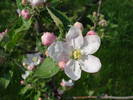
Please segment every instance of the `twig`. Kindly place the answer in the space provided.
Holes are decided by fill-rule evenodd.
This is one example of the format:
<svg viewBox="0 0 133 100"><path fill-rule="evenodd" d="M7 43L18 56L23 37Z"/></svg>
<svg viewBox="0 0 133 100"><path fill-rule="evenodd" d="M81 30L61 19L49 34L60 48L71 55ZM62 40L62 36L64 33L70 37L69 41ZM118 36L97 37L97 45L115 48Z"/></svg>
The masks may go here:
<svg viewBox="0 0 133 100"><path fill-rule="evenodd" d="M76 96L72 97L72 99L76 100L80 100L79 99L81 100L82 99L115 99L120 100L133 99L133 96L110 96L104 95L106 96Z"/></svg>
<svg viewBox="0 0 133 100"><path fill-rule="evenodd" d="M98 5L98 7L96 15L96 21L94 25L94 29L96 29L98 21L98 20L100 13L101 6L102 2L102 0L99 0Z"/></svg>

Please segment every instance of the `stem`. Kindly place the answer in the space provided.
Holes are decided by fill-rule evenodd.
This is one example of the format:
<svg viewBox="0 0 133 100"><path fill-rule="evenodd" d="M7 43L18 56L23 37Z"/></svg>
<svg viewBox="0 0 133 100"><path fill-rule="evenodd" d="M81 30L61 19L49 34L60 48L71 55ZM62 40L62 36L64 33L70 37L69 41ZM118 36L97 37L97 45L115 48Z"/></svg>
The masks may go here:
<svg viewBox="0 0 133 100"><path fill-rule="evenodd" d="M106 96L75 96L71 98L75 100L81 99L79 100L84 99L90 99L88 98L93 99L113 99L122 100L129 99L133 99L133 96L122 96L124 97L120 96L110 96L104 95Z"/></svg>
<svg viewBox="0 0 133 100"><path fill-rule="evenodd" d="M96 29L99 18L100 12L102 1L103 0L99 0L98 5L98 7L96 15L96 22L94 24L94 29Z"/></svg>

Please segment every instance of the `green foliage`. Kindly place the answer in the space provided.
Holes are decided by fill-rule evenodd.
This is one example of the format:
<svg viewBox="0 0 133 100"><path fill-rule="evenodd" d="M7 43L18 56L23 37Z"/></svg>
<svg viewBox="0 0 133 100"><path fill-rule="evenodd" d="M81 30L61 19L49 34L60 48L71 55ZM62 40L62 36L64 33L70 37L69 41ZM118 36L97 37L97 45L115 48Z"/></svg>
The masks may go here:
<svg viewBox="0 0 133 100"><path fill-rule="evenodd" d="M35 72L35 74L34 75L38 77L45 78L49 78L53 76L58 72L59 72L59 67L55 65L57 64L50 58L46 58L43 62Z"/></svg>
<svg viewBox="0 0 133 100"><path fill-rule="evenodd" d="M13 75L13 73L14 72L10 71L9 72L5 74L1 77L0 78L0 87L6 89L8 86L10 82Z"/></svg>
<svg viewBox="0 0 133 100"><path fill-rule="evenodd" d="M24 23L23 24L22 26L12 31L11 30L11 34L10 32L8 33L13 35L11 36L9 42L6 43L5 48L6 50L10 50L14 48L17 44L17 42L18 44L20 40L23 39L24 35L25 35L27 30L31 27L32 21L30 20Z"/></svg>
<svg viewBox="0 0 133 100"><path fill-rule="evenodd" d="M58 28L59 28L60 34L65 34L63 33L67 30L68 26L69 24L70 26L70 22L69 19L67 18L68 17L64 15L64 14L57 10L53 8L47 8L48 12L55 23Z"/></svg>

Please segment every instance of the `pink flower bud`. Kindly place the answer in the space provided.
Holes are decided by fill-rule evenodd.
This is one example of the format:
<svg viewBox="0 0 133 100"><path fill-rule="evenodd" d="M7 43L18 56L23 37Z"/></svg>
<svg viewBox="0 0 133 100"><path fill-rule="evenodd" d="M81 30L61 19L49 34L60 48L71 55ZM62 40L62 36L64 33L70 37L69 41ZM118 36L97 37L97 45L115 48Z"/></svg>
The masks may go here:
<svg viewBox="0 0 133 100"><path fill-rule="evenodd" d="M24 85L24 80L21 80L20 83L22 85Z"/></svg>
<svg viewBox="0 0 133 100"><path fill-rule="evenodd" d="M31 65L26 68L30 71L32 71L35 67Z"/></svg>
<svg viewBox="0 0 133 100"><path fill-rule="evenodd" d="M64 69L66 63L63 61L59 61L58 64L59 68Z"/></svg>
<svg viewBox="0 0 133 100"><path fill-rule="evenodd" d="M40 98L39 96L38 100L42 100L41 96Z"/></svg>
<svg viewBox="0 0 133 100"><path fill-rule="evenodd" d="M95 33L92 29L91 31L87 32L87 35L96 35L96 31Z"/></svg>
<svg viewBox="0 0 133 100"><path fill-rule="evenodd" d="M63 87L65 87L65 82L64 81L59 84Z"/></svg>
<svg viewBox="0 0 133 100"><path fill-rule="evenodd" d="M0 32L0 40L2 40L7 33L8 32L8 28L7 30L6 28L4 32Z"/></svg>
<svg viewBox="0 0 133 100"><path fill-rule="evenodd" d="M29 10L22 10L21 12L21 16L25 19L29 19L31 16Z"/></svg>
<svg viewBox="0 0 133 100"><path fill-rule="evenodd" d="M73 25L76 27L82 30L83 30L83 24L79 22L77 22Z"/></svg>
<svg viewBox="0 0 133 100"><path fill-rule="evenodd" d="M41 38L42 42L42 44L48 46L52 44L56 39L56 37L53 33L47 32L45 32L42 36Z"/></svg>

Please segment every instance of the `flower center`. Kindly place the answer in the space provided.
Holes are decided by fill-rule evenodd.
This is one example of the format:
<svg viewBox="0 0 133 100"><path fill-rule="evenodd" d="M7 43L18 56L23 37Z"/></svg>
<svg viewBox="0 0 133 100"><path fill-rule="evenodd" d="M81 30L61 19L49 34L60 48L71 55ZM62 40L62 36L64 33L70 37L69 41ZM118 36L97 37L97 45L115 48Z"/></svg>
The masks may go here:
<svg viewBox="0 0 133 100"><path fill-rule="evenodd" d="M38 58L37 57L33 57L32 60L33 62L37 62L38 60Z"/></svg>
<svg viewBox="0 0 133 100"><path fill-rule="evenodd" d="M80 59L81 57L81 51L79 50L74 50L72 53L72 58L76 60Z"/></svg>

